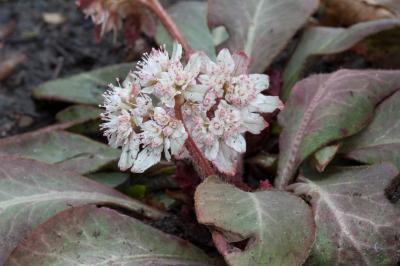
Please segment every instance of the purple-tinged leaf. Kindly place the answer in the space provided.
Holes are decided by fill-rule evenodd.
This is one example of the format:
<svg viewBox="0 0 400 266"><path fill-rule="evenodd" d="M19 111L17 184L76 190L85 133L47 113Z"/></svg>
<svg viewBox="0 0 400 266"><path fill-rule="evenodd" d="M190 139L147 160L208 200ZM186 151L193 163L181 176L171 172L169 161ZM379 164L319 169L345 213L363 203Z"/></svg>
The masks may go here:
<svg viewBox="0 0 400 266"><path fill-rule="evenodd" d="M334 141L356 134L368 125L373 116L374 109L377 104L400 88L400 71L391 71L369 70L362 71L356 70L341 70L332 74L316 75L303 80L294 87L285 108L278 117L279 122L283 129L280 139L280 153L278 169L278 176L274 183L279 189L290 183L298 167L303 160L322 147Z"/></svg>
<svg viewBox="0 0 400 266"><path fill-rule="evenodd" d="M400 259L400 207L390 202L386 197L384 191L399 173L395 167L387 163L364 167L331 168L322 174L309 173L299 179L303 183L296 183L290 186L296 194L309 198L314 211L317 228L316 242L307 265L320 265L389 266L395 265Z"/></svg>
<svg viewBox="0 0 400 266"><path fill-rule="evenodd" d="M216 177L208 177L197 189L195 195L195 206L198 221L217 231L213 232L213 239L219 251L229 265L282 265L289 266L302 264L308 256L314 242L315 226L312 211L303 200L287 192L272 190L266 190L254 192L245 192L229 184L223 182ZM248 242L242 250L235 247L233 242Z"/></svg>
<svg viewBox="0 0 400 266"><path fill-rule="evenodd" d="M300 78L309 58L317 56L328 55L342 52L350 48L367 37L385 30L400 26L400 19L382 19L384 20L371 21L357 24L349 28L312 27L308 28L303 34L295 52L289 62L284 73L284 85L282 93L282 97L285 101L289 96L291 89Z"/></svg>
<svg viewBox="0 0 400 266"><path fill-rule="evenodd" d="M91 203L116 206L125 208L151 218L160 218L165 215L161 212L153 209L138 201L133 200L114 190L78 175L71 172L64 171L55 166L28 159L12 157L0 157L0 264L2 265L5 260L21 239L34 228L45 221L54 214L71 207Z"/></svg>
<svg viewBox="0 0 400 266"><path fill-rule="evenodd" d="M146 265L209 266L218 265L217 261L211 259L199 249L187 242L176 237L164 233L135 219L108 208L98 208L91 205L69 209L56 215L38 227L25 239L15 249L5 264L9 266L24 265L36 266L43 265Z"/></svg>
<svg viewBox="0 0 400 266"><path fill-rule="evenodd" d="M270 65L272 61L285 46L293 36L303 25L318 6L318 0L304 0L300 1L296 0L254 0L250 1L236 0L210 0L208 3L208 15L209 25L213 28L220 26L225 26L230 36L225 45L232 51L244 51L251 58L250 73L258 73L262 72Z"/></svg>
<svg viewBox="0 0 400 266"><path fill-rule="evenodd" d="M379 162L390 162L396 165L400 170L400 90L399 90L379 105L375 111L375 115L371 123L362 131L358 134L347 139L343 143L343 147L341 151L347 157L364 163L373 164Z"/></svg>

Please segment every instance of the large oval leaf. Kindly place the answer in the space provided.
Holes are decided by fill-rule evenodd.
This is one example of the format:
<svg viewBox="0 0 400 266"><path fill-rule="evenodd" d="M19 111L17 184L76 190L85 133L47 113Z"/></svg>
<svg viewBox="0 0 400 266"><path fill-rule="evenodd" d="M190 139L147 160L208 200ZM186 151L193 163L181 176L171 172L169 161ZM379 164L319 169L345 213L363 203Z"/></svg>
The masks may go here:
<svg viewBox="0 0 400 266"><path fill-rule="evenodd" d="M164 214L149 207L138 201L133 200L116 191L73 173L64 171L55 166L50 165L32 160L12 157L0 157L0 266L4 262L7 257L21 239L35 227L46 220L53 215L61 211L71 207L91 203L113 205L123 207L149 217L158 218L164 216Z"/></svg>
<svg viewBox="0 0 400 266"><path fill-rule="evenodd" d="M62 123L70 121L74 121L79 120L87 121L94 120L100 118L100 115L102 111L102 109L93 106L87 105L72 105L61 111L57 113L55 117L58 122Z"/></svg>
<svg viewBox="0 0 400 266"><path fill-rule="evenodd" d="M204 51L210 58L215 58L215 50L212 36L207 25L207 3L195 1L183 1L177 3L169 8L168 7L168 12L183 35L194 50ZM157 28L156 40L161 45L166 44L167 50L172 51L172 39L161 24Z"/></svg>
<svg viewBox="0 0 400 266"><path fill-rule="evenodd" d="M317 0L256 0L247 1L239 0L209 0L209 23L211 27L225 26L230 36L226 44L232 51L244 51L251 59L250 72L254 72L259 73L264 71L297 31L303 25L318 6Z"/></svg>
<svg viewBox="0 0 400 266"><path fill-rule="evenodd" d="M310 57L316 56L333 54L345 51L353 46L368 36L372 35L385 30L395 27L400 27L400 19L385 19L382 20L359 23L349 28L312 27L307 29L303 34L295 52L289 62L284 73L284 83L282 93L282 97L285 101L288 98L290 91L295 84L301 77L302 72L306 65L307 61Z"/></svg>
<svg viewBox="0 0 400 266"><path fill-rule="evenodd" d="M218 231L213 236L215 244L229 265L267 265L271 266L278 265L301 265L305 261L314 242L315 227L311 210L303 200L287 192L268 190L251 193L243 191L214 177L210 177L197 188L195 195L195 204L198 221ZM248 240L247 245L243 251L229 243Z"/></svg>
<svg viewBox="0 0 400 266"><path fill-rule="evenodd" d="M34 98L45 100L53 100L74 103L98 105L102 103L103 99L102 95L106 89L108 84L115 82L116 78L125 78L129 71L134 67L134 63L124 63L105 67L91 71L75 75L65 78L49 81L42 84L33 91Z"/></svg>
<svg viewBox="0 0 400 266"><path fill-rule="evenodd" d="M311 200L317 226L317 240L309 261L311 265L321 265L390 266L395 265L400 259L400 208L389 201L385 196L384 190L399 173L395 167L389 164L380 164L368 167L354 167L331 169L322 174L308 173L300 180L304 183L298 183L291 185L295 192Z"/></svg>
<svg viewBox="0 0 400 266"><path fill-rule="evenodd" d="M89 105L72 105L57 113L55 117L57 121L61 123L65 123L69 121L81 121L68 129L68 131L80 134L98 134L100 126L101 120L100 115L103 110L97 107Z"/></svg>
<svg viewBox="0 0 400 266"><path fill-rule="evenodd" d="M147 265L207 266L217 265L215 261L206 256L202 251L189 243L173 236L167 235L158 230L146 225L135 219L121 214L108 208L98 208L94 206L84 206L67 210L55 216L37 228L25 239L20 243L5 264L9 266L16 265L28 265L32 266L47 265Z"/></svg>
<svg viewBox="0 0 400 266"><path fill-rule="evenodd" d="M63 131L46 130L49 128L45 128L36 131L0 140L0 155L10 155L30 158L49 163L57 164L60 168L77 172L83 174L94 172L110 164L118 159L120 151L109 147L102 143L94 141L86 137L79 135Z"/></svg>
<svg viewBox="0 0 400 266"><path fill-rule="evenodd" d="M283 131L280 137L280 153L278 169L278 176L275 182L276 186L280 188L288 184L291 180L301 162L317 150L330 142L355 134L365 127L373 116L375 105L395 91L400 88L400 71L381 71L371 70L367 71L349 70L342 70L329 74L312 76L298 83L293 89L285 108L278 118L280 123L283 127Z"/></svg>
<svg viewBox="0 0 400 266"><path fill-rule="evenodd" d="M341 152L345 153L345 156L358 161L371 164L379 162L393 162L400 170L400 91L398 91L379 105L376 110L375 115L371 123L362 131L358 134L344 141Z"/></svg>

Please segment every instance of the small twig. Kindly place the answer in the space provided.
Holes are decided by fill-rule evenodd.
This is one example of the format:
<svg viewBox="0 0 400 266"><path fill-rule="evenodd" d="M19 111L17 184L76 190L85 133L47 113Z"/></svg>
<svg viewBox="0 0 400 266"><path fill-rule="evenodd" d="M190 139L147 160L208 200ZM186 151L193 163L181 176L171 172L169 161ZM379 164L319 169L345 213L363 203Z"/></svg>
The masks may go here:
<svg viewBox="0 0 400 266"><path fill-rule="evenodd" d="M143 4L149 8L158 17L165 28L174 40L181 44L183 49L185 53L186 58L188 58L193 51L187 41L183 36L172 19L162 6L158 0L141 0L142 4Z"/></svg>
<svg viewBox="0 0 400 266"><path fill-rule="evenodd" d="M52 75L52 79L54 79L58 78L63 66L64 61L64 57L59 57L57 61L57 64L54 71Z"/></svg>

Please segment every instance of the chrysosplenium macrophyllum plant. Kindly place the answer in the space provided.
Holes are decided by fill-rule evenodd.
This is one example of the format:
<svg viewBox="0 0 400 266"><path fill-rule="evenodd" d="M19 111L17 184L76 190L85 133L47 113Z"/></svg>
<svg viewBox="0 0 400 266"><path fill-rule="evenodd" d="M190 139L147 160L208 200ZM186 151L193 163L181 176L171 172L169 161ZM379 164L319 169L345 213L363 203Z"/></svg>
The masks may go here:
<svg viewBox="0 0 400 266"><path fill-rule="evenodd" d="M162 153L167 161L173 157L177 159L191 159L198 168L201 175L208 175L215 168L220 172L227 175L236 175L239 158L246 150L245 132L258 134L269 125L261 115L283 108L282 102L276 96L267 96L262 94L269 86L268 76L263 74L246 74L247 58L244 54L231 54L226 48L220 51L215 62L202 53L197 52L190 55L186 64L182 61L182 48L180 44L175 43L171 57L163 46L160 50L153 49L150 54L145 54L142 61L137 64L136 70L131 71L125 80L117 86L110 85L110 90L105 93L105 98L102 129L112 147L123 147L119 163L121 170L131 169L132 172L141 173L161 160ZM208 166L210 161L213 166Z"/></svg>

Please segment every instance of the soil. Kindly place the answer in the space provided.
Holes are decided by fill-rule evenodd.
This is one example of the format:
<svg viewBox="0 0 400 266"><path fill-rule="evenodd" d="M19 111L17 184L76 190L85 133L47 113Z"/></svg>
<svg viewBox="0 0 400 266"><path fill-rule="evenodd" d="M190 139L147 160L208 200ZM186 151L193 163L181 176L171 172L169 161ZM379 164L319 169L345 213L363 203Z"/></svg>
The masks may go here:
<svg viewBox="0 0 400 266"><path fill-rule="evenodd" d="M96 43L94 38L93 25L90 21L85 19L84 15L78 11L74 1L68 0L38 0L32 1L20 0L0 1L0 29L3 29L15 21L15 27L10 34L0 42L0 62L11 55L21 53L25 55L27 59L17 67L14 73L0 83L0 137L4 137L38 128L53 123L54 110L49 110L49 106L45 108L33 100L31 96L32 89L40 83L56 78L62 77L107 65L125 61L130 55L121 45L112 43L112 36L103 39L101 43ZM58 24L46 23L43 18L43 13L55 13L65 17L65 22ZM59 109L64 106L59 105L54 108Z"/></svg>

